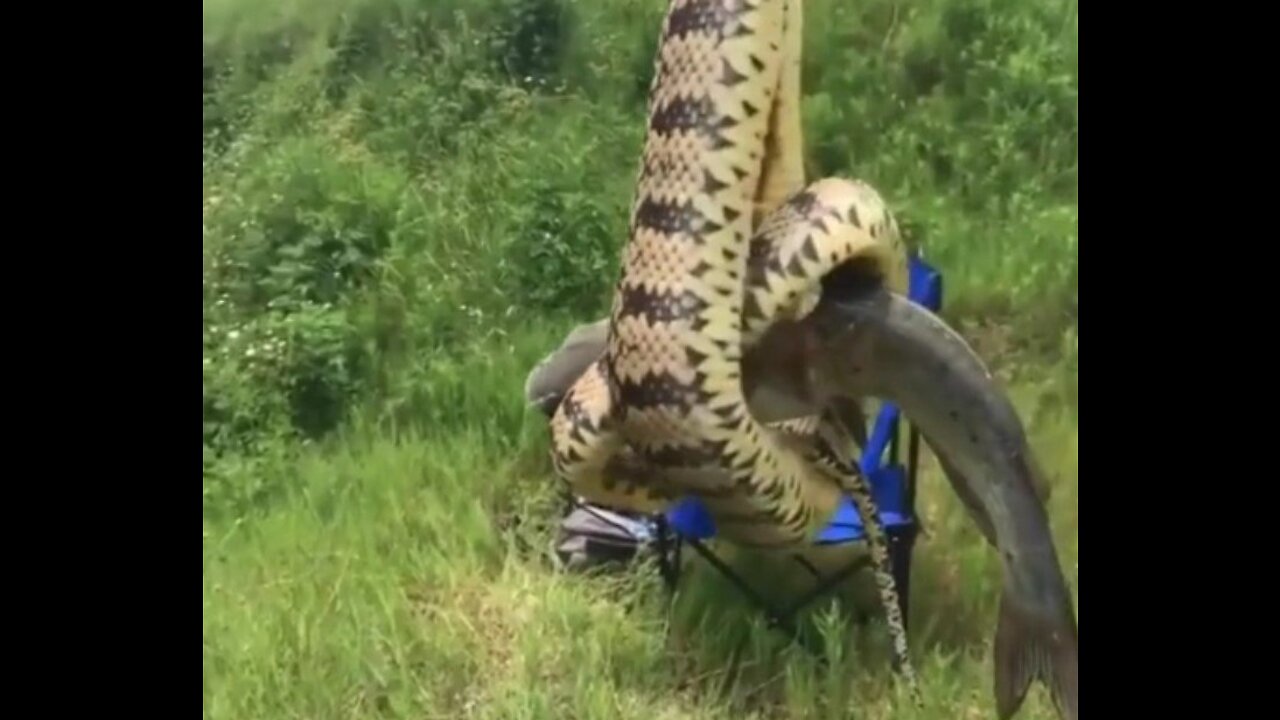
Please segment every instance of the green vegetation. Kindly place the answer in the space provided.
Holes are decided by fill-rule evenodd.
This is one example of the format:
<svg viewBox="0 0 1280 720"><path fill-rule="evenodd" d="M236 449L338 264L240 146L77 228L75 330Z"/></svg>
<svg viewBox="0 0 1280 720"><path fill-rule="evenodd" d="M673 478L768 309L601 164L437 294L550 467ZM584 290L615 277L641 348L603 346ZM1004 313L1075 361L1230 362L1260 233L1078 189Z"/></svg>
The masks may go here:
<svg viewBox="0 0 1280 720"><path fill-rule="evenodd" d="M643 103L663 0L204 0L204 714L210 718L320 717L541 718L916 717L893 689L880 625L850 633L847 613L812 620L819 629L833 622L833 664L822 666L757 625L734 595L701 575L672 611L650 568L604 579L554 573L544 557L557 512L543 426L520 403L524 373L576 323L601 316L609 302L642 135ZM1056 486L1051 508L1070 580L1078 555L1078 12L1075 0L810 0L806 3L805 118L809 175L857 176L875 183L897 207L912 238L947 276L947 313L1009 381ZM930 703L922 717L990 717L990 644L999 568L931 463L921 500L929 532L917 551L912 632ZM1052 717L1038 690L1024 717Z"/></svg>

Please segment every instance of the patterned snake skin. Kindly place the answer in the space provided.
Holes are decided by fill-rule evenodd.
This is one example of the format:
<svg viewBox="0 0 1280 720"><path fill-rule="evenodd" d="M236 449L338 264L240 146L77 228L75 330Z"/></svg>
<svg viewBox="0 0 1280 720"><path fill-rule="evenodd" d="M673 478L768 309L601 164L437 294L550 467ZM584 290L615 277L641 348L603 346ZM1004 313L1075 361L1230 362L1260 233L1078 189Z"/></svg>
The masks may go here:
<svg viewBox="0 0 1280 720"><path fill-rule="evenodd" d="M855 451L849 427L832 411L817 422L765 426L751 416L742 387L742 354L776 323L805 316L816 305L824 275L851 261L893 291L906 292L906 255L895 220L878 194L864 183L830 178L805 185L800 144L800 0L672 0L662 27L648 109L648 128L605 352L566 393L551 422L554 467L579 496L612 497L619 506L656 510L677 497L695 496L707 505L722 538L747 548L785 550L809 541L829 520L843 493L851 495L866 527L881 598L893 638L895 660L918 703L919 697L881 523L865 478L849 460Z"/></svg>

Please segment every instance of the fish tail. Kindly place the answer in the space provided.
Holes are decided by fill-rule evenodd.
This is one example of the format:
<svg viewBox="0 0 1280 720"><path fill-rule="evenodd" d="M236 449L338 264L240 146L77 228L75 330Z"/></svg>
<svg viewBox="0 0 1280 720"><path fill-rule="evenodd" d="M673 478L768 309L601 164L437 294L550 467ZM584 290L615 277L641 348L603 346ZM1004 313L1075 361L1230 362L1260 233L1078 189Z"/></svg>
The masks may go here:
<svg viewBox="0 0 1280 720"><path fill-rule="evenodd" d="M1010 598L1007 592L1002 596L994 649L995 671L995 691L998 715L1001 720L1007 720L1018 711L1032 682L1038 679L1047 686L1061 716L1069 720L1078 720L1078 629L1068 612L1057 623L1036 617Z"/></svg>

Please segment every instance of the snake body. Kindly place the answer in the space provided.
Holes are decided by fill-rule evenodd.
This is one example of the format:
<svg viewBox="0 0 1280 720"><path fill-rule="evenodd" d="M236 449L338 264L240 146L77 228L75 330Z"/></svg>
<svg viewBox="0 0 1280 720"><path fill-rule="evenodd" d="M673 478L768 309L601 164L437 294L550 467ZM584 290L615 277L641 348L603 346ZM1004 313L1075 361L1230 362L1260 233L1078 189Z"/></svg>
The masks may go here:
<svg viewBox="0 0 1280 720"><path fill-rule="evenodd" d="M619 281L615 289L605 352L568 390L551 421L553 465L578 495L630 500L622 506L655 508L681 495L701 498L714 517L720 536L743 547L785 550L809 541L829 520L845 491L851 495L863 520L894 645L895 659L914 691L916 685L881 524L868 485L849 458L853 450L851 432L833 412L803 433L796 425L766 426L752 417L742 386L742 355L775 323L804 316L818 301L823 276L854 261L892 290L906 290L906 259L895 220L878 194L866 184L829 177L806 186L801 159L799 110L800 0L672 0L663 23L648 107L648 125Z"/></svg>

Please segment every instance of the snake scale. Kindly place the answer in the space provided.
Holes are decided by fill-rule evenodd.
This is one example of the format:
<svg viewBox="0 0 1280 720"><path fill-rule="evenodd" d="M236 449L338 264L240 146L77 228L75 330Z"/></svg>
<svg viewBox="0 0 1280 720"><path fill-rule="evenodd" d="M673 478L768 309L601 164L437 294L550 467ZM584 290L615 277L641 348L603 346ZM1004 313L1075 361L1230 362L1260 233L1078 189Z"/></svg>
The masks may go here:
<svg viewBox="0 0 1280 720"><path fill-rule="evenodd" d="M851 495L866 528L880 595L893 639L895 663L920 701L886 546L886 536L865 478L848 459L853 451L851 431L833 411L822 416L816 431L801 424L764 425L751 416L742 387L742 354L777 322L802 317L817 304L824 275L853 261L893 290L906 291L906 257L895 220L878 193L864 183L830 177L806 185L800 150L800 54L803 15L800 0L671 0L663 22L650 93L646 134L619 279L615 288L605 353L569 388L552 419L552 462L578 495L632 496L627 505L653 507L679 496L696 496L708 506L722 538L748 548L784 550L811 540L828 521L844 493Z"/></svg>

